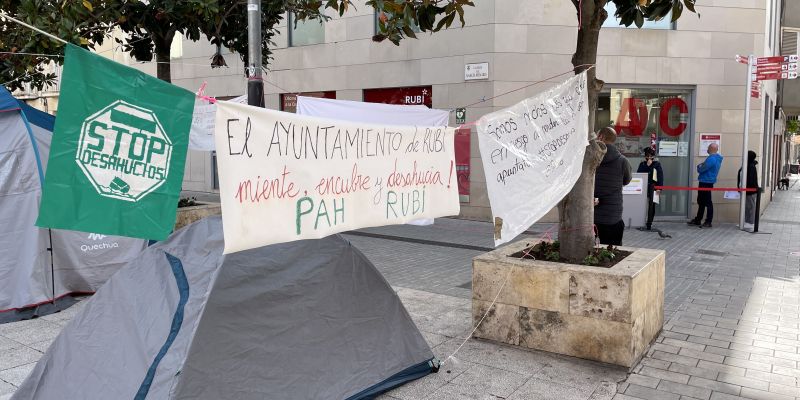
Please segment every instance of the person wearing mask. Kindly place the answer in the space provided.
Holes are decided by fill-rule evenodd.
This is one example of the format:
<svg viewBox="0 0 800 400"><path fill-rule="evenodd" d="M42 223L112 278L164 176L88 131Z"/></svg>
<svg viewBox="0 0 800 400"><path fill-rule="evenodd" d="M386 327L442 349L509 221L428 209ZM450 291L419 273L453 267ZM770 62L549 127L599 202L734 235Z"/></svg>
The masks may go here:
<svg viewBox="0 0 800 400"><path fill-rule="evenodd" d="M595 199L594 218L598 236L601 244L614 245L621 245L625 225L622 219L623 201L622 188L632 180L631 167L628 161L620 152L614 144L616 140L616 134L612 127L605 127L598 134L598 140L605 144L607 149L604 157L596 171L595 180L595 189L594 193Z"/></svg>
<svg viewBox="0 0 800 400"><path fill-rule="evenodd" d="M651 230L656 207L656 198L660 198L661 190L656 190L655 186L663 186L663 170L659 161L655 159L655 151L650 147L644 148L644 160L638 165L637 173L648 173L647 184L648 210L646 225L646 230Z"/></svg>
<svg viewBox="0 0 800 400"><path fill-rule="evenodd" d="M752 150L748 152L748 157L746 183L746 188L752 188L758 190L755 192L745 192L745 223L744 228L747 230L752 230L755 221L756 209L756 198L759 187L758 185L756 153ZM740 167L738 174L737 183L737 187L742 188L742 171Z"/></svg>
<svg viewBox="0 0 800 400"><path fill-rule="evenodd" d="M707 152L709 154L705 161L697 166L698 178L700 188L713 188L715 183L723 161L723 157L718 154L718 146L715 142L708 146ZM696 217L688 222L688 224L706 228L711 228L713 219L713 207L711 191L700 190L697 195L698 211ZM705 222L701 222L706 209L707 211Z"/></svg>

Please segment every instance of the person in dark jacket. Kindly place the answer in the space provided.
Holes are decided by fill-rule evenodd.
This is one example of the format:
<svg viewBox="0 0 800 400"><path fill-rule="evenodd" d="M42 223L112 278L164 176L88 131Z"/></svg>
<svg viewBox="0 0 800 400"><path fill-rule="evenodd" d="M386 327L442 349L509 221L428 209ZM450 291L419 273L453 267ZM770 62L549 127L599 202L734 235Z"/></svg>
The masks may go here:
<svg viewBox="0 0 800 400"><path fill-rule="evenodd" d="M747 176L746 181L746 188L751 188L759 190L757 172L757 168L756 153L752 150L748 152ZM752 229L755 221L756 205L756 198L757 192L746 192L745 213L745 229ZM742 174L741 167L738 172L737 187L741 188Z"/></svg>
<svg viewBox="0 0 800 400"><path fill-rule="evenodd" d="M646 230L651 230L655 212L656 204L654 201L655 194L660 197L661 190L656 190L654 186L663 186L663 170L659 161L655 160L655 151L650 147L644 148L644 156L645 160L640 163L637 170L637 173L648 173L647 184L648 211L646 225Z"/></svg>
<svg viewBox="0 0 800 400"><path fill-rule="evenodd" d="M596 171L594 192L596 204L594 210L594 218L598 236L601 244L621 245L625 225L622 219L623 201L622 188L632 180L631 167L627 159L622 155L614 144L616 140L616 133L611 127L605 127L598 134L598 139L606 145L607 151Z"/></svg>

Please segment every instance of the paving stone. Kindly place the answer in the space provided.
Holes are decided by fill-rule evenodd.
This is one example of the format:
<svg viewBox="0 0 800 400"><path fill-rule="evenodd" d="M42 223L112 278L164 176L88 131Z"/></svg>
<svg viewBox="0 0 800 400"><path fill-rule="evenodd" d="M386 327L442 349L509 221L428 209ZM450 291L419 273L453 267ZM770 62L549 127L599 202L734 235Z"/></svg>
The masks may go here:
<svg viewBox="0 0 800 400"><path fill-rule="evenodd" d="M687 383L690 377L689 375L671 371L658 369L650 367L645 367L641 369L640 374L660 379L665 380L671 381L679 383Z"/></svg>
<svg viewBox="0 0 800 400"><path fill-rule="evenodd" d="M5 370L0 371L0 380L4 381L11 384L15 386L20 386L24 380L34 368L37 363L33 362Z"/></svg>
<svg viewBox="0 0 800 400"><path fill-rule="evenodd" d="M611 399L614 400L643 400L643 399L639 397L635 397L618 393Z"/></svg>
<svg viewBox="0 0 800 400"><path fill-rule="evenodd" d="M535 399L550 400L573 399L587 399L591 396L592 391L584 390L570 386L564 385L548 380L532 378L513 393L507 400L524 400Z"/></svg>
<svg viewBox="0 0 800 400"><path fill-rule="evenodd" d="M449 382L449 385L454 385L460 393L475 396L488 395L506 399L530 378L524 375L493 367L482 365L475 365ZM433 397L436 398L435 392Z"/></svg>
<svg viewBox="0 0 800 400"><path fill-rule="evenodd" d="M725 349L713 346L706 346L705 352L719 355L724 356L734 357L744 359L746 360L751 358L752 354L741 350Z"/></svg>
<svg viewBox="0 0 800 400"><path fill-rule="evenodd" d="M673 362L683 364L689 366L697 366L699 360L695 358L683 356L675 354L667 353L659 351L653 352L652 357L665 361Z"/></svg>
<svg viewBox="0 0 800 400"><path fill-rule="evenodd" d="M770 373L751 369L747 369L745 377L750 378L766 381L783 385L788 385L793 386L798 383L798 378L791 376Z"/></svg>
<svg viewBox="0 0 800 400"><path fill-rule="evenodd" d="M653 400L679 400L680 395L673 393L662 391L655 389L645 387L631 384L625 392L625 394L630 396L637 397L644 399Z"/></svg>
<svg viewBox="0 0 800 400"><path fill-rule="evenodd" d="M700 368L708 369L728 374L744 376L747 369L729 365L700 360L697 365Z"/></svg>
<svg viewBox="0 0 800 400"><path fill-rule="evenodd" d="M700 377L713 380L718 376L719 372L717 371L711 370L695 367L686 366L682 364L674 363L669 366L669 370L672 371L682 373L687 375Z"/></svg>
<svg viewBox="0 0 800 400"><path fill-rule="evenodd" d="M33 362L37 361L41 357L42 353L28 347L24 346L10 349L0 352L0 371L6 370Z"/></svg>
<svg viewBox="0 0 800 400"><path fill-rule="evenodd" d="M746 399L742 397L738 396L731 395L726 393L718 392L713 392L711 397L710 400L749 400L751 399Z"/></svg>
<svg viewBox="0 0 800 400"><path fill-rule="evenodd" d="M795 400L795 396L788 396L776 393L754 389L743 386L741 396L752 399L757 400Z"/></svg>
<svg viewBox="0 0 800 400"><path fill-rule="evenodd" d="M722 373L718 376L717 380L728 383L734 384L739 386L762 390L768 390L769 383L765 381L749 378L742 376Z"/></svg>
<svg viewBox="0 0 800 400"><path fill-rule="evenodd" d="M628 378L626 382L630 384L634 384L646 387L656 388L660 382L659 378L644 375L636 374L631 374Z"/></svg>
<svg viewBox="0 0 800 400"><path fill-rule="evenodd" d="M732 365L748 369L753 369L768 372L772 372L772 365L770 364L763 363L731 357L726 357L723 363L727 365Z"/></svg>
<svg viewBox="0 0 800 400"><path fill-rule="evenodd" d="M735 395L739 394L741 390L741 386L713 380L692 376L689 381L688 385L695 386L709 389L716 392L721 392Z"/></svg>
<svg viewBox="0 0 800 400"><path fill-rule="evenodd" d="M667 345L676 346L674 347L693 349L693 350L702 351L705 349L706 345L687 341L688 340L681 340L669 338L666 338L661 342Z"/></svg>
<svg viewBox="0 0 800 400"><path fill-rule="evenodd" d="M721 355L710 353L689 348L682 348L678 355L681 355L708 361L720 363L726 358Z"/></svg>
<svg viewBox="0 0 800 400"><path fill-rule="evenodd" d="M693 398L706 400L710 398L712 391L708 389L669 381L661 381L657 389L668 392L679 394L682 396L689 396Z"/></svg>
<svg viewBox="0 0 800 400"><path fill-rule="evenodd" d="M774 393L795 397L800 397L800 388L798 388L796 384L794 385L784 385L777 383L770 383L769 392Z"/></svg>

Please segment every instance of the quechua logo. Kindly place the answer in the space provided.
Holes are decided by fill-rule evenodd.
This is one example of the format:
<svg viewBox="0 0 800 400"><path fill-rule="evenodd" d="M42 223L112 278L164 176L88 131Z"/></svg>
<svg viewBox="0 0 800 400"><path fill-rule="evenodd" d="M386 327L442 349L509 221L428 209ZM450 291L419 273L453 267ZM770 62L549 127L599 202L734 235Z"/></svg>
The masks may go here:
<svg viewBox="0 0 800 400"><path fill-rule="evenodd" d="M87 118L82 124L76 160L81 169L99 194L105 197L134 202L140 200L163 184L167 180L173 145L153 111L119 100Z"/></svg>

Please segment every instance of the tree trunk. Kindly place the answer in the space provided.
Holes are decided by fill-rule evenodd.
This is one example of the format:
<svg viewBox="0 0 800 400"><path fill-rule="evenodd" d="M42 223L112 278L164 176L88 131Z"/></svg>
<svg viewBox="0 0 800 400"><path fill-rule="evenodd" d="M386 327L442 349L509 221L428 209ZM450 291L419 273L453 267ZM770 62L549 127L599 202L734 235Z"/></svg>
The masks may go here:
<svg viewBox="0 0 800 400"><path fill-rule="evenodd" d="M166 82L171 82L171 62L170 55L171 45L175 35L175 30L170 30L163 36L153 36L153 41L155 45L155 53L157 64L156 69L158 78Z"/></svg>
<svg viewBox="0 0 800 400"><path fill-rule="evenodd" d="M591 251L595 244L593 209L595 171L605 153L605 146L597 141L594 129L598 95L604 83L596 78L596 68L587 71L587 80L589 141L583 162L582 173L572 190L559 204L559 230L560 256L572 262L581 262ZM603 8L607 0L573 0L576 8L580 7L580 28L578 32L575 54L572 59L573 65L596 64L599 33L607 14ZM576 69L576 74L586 70L586 67Z"/></svg>

